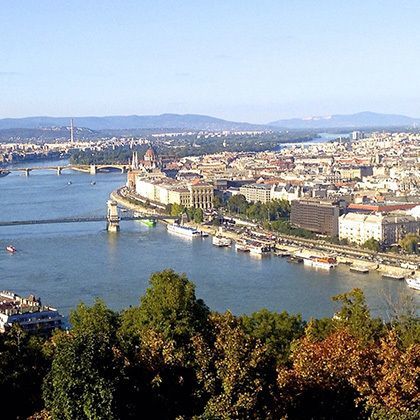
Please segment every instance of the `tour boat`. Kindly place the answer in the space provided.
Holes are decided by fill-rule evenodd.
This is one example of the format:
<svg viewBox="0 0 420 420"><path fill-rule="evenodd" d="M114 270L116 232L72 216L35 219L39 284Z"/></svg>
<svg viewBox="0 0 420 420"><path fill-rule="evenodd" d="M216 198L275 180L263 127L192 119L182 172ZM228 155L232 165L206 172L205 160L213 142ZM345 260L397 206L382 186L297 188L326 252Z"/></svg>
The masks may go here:
<svg viewBox="0 0 420 420"><path fill-rule="evenodd" d="M6 246L6 250L11 253L15 253L17 251L15 247L11 245L7 245L9 246Z"/></svg>
<svg viewBox="0 0 420 420"><path fill-rule="evenodd" d="M237 241L235 247L237 252L250 252L250 248L246 241Z"/></svg>
<svg viewBox="0 0 420 420"><path fill-rule="evenodd" d="M230 238L225 237L218 235L217 235L213 237L212 243L214 246L223 247L230 247L232 242Z"/></svg>
<svg viewBox="0 0 420 420"><path fill-rule="evenodd" d="M316 268L328 269L328 270L333 268L337 266L337 262L335 257L331 257L311 256L309 257L304 257L303 259L304 265L305 265Z"/></svg>
<svg viewBox="0 0 420 420"><path fill-rule="evenodd" d="M145 225L149 227L153 227L156 226L157 220L153 218L149 218L147 219L141 219L140 222Z"/></svg>
<svg viewBox="0 0 420 420"><path fill-rule="evenodd" d="M408 278L407 277L406 282L408 286L409 287L416 290L420 290L420 277L414 277L412 278Z"/></svg>
<svg viewBox="0 0 420 420"><path fill-rule="evenodd" d="M192 238L199 237L201 237L201 232L194 228L189 227L181 225L177 223L172 223L174 224L168 224L167 227L168 232L169 232L173 233Z"/></svg>
<svg viewBox="0 0 420 420"><path fill-rule="evenodd" d="M250 250L250 254L257 255L267 255L271 252L271 248L268 246L261 244L253 243L255 244L250 245L249 250Z"/></svg>

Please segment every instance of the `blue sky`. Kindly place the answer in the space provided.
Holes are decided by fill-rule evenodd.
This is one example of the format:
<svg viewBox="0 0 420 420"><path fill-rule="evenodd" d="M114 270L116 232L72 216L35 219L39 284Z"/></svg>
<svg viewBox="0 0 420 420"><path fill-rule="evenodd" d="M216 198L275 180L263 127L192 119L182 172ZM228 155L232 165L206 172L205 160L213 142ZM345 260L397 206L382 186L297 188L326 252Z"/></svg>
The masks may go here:
<svg viewBox="0 0 420 420"><path fill-rule="evenodd" d="M253 0L139 0L135 1L53 0L2 1L0 16L0 118L39 115L61 116L178 113L201 113L234 120L266 122L282 118L357 112L365 110L403 114L420 117L420 0Z"/></svg>

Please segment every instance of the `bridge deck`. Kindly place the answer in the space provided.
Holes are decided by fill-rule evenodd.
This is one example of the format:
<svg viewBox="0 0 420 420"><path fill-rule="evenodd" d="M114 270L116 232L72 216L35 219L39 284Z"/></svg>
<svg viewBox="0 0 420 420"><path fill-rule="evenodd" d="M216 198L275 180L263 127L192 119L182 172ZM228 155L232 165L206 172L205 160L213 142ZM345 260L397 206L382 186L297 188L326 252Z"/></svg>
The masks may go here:
<svg viewBox="0 0 420 420"><path fill-rule="evenodd" d="M78 223L107 221L107 217L103 216L98 216L96 217L80 217L64 218L50 219L28 220L6 221L0 221L0 227L11 226L31 225L46 224ZM171 216L167 216L157 215L149 216L145 215L143 216L128 216L120 217L119 221L127 221L142 220L152 218L156 219L161 220L177 219L177 217Z"/></svg>

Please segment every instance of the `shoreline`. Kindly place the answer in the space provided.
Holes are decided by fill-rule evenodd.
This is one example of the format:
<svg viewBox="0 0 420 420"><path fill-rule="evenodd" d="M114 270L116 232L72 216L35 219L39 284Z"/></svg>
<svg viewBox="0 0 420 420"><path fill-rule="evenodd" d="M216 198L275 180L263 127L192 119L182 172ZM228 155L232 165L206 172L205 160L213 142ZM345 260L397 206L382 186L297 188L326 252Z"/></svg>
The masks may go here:
<svg viewBox="0 0 420 420"><path fill-rule="evenodd" d="M418 275L418 270L410 270L394 264L383 264L372 261L367 261L354 255L349 255L346 249L336 247L331 244L325 244L311 240L309 241L287 236L274 235L278 241L272 241L272 245L275 250L293 253L308 254L306 255L314 254L314 251L322 254L339 252L346 255L337 255L337 262L341 265L346 265L350 267L356 267L365 268L371 271L375 271L382 275L401 277L407 278L413 275ZM140 212L152 216L158 214L161 216L164 214L154 211L140 203L133 203L120 193L126 187L121 187L110 194L111 199L115 200L119 205L130 210ZM219 228L196 223L190 222L185 225L193 227L207 233L212 236L216 235ZM235 242L244 238L240 234L230 231L223 231L221 235L233 240ZM272 232L263 231L265 235L273 235ZM170 223L170 220L162 220L165 224Z"/></svg>

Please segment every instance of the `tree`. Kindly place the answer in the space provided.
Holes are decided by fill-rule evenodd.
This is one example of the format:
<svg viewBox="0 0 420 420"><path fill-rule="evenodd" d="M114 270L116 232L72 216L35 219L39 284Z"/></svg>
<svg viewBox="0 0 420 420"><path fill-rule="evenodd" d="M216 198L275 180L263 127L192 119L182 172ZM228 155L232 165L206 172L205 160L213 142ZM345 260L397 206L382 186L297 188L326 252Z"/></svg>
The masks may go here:
<svg viewBox="0 0 420 420"><path fill-rule="evenodd" d="M214 195L213 200L213 208L218 209L223 206L222 198L218 195Z"/></svg>
<svg viewBox="0 0 420 420"><path fill-rule="evenodd" d="M71 313L70 320L73 324L73 329L69 334L59 333L53 338L56 348L51 370L45 378L44 387L44 398L46 407L53 419L112 419L118 417L118 389L122 374L122 361L118 354L116 334L117 330L116 316L112 311L108 310L103 302L98 301L90 308L81 303L76 310Z"/></svg>
<svg viewBox="0 0 420 420"><path fill-rule="evenodd" d="M202 223L204 219L203 210L200 208L195 208L194 211L193 215L193 219L195 223Z"/></svg>
<svg viewBox="0 0 420 420"><path fill-rule="evenodd" d="M272 362L272 358L268 355L266 346L246 333L239 319L228 312L224 314L211 314L211 322L214 335L213 339L207 340L202 336L194 336L194 344L198 367L197 374L198 381L202 384L206 397L206 403L204 413L204 418L247 418L264 419L277 418L277 407L275 389L275 366Z"/></svg>
<svg viewBox="0 0 420 420"><path fill-rule="evenodd" d="M169 269L152 274L150 281L150 286L141 300L140 306L129 309L122 314L122 330L130 333L130 334L142 331L150 328L162 334L165 339L172 339L179 343L184 343L189 341L190 337L206 328L209 311L207 307L201 299L197 299L195 295L195 287L193 283L189 281L185 274L180 275Z"/></svg>
<svg viewBox="0 0 420 420"><path fill-rule="evenodd" d="M293 349L291 359L293 364L291 369L285 368L279 369L277 381L281 400L285 406L284 410L290 418L308 419L317 418L360 418L364 407L357 404L358 392L352 380L353 376L363 376L371 367L370 361L365 359L362 347L358 339L351 334L347 329L343 328L334 332L321 341L315 341L309 336L303 337Z"/></svg>
<svg viewBox="0 0 420 420"><path fill-rule="evenodd" d="M7 419L25 418L43 407L42 398L41 387L44 375L46 375L50 366L50 359L44 350L44 339L28 335L19 325L14 324L9 331L0 334L0 393L3 402L2 407L2 418Z"/></svg>
<svg viewBox="0 0 420 420"><path fill-rule="evenodd" d="M241 214L245 213L245 212L249 205L244 195L240 194L236 194L236 195L231 196L228 200L227 204L228 212L233 213L237 213Z"/></svg>
<svg viewBox="0 0 420 420"><path fill-rule="evenodd" d="M177 203L173 203L171 207L171 216L180 216L183 211L184 211L184 207L183 207Z"/></svg>
<svg viewBox="0 0 420 420"><path fill-rule="evenodd" d="M291 343L302 336L304 332L305 324L300 315L290 315L285 311L279 313L271 312L266 309L263 309L248 316L246 315L242 316L242 319L245 331L251 336L259 340L267 346L267 352L278 361L284 363L288 360L290 353Z"/></svg>
<svg viewBox="0 0 420 420"><path fill-rule="evenodd" d="M202 300L196 298L194 284L188 280L185 274L179 275L170 269L151 275L150 286L141 300L140 306L128 309L122 313L122 325L119 333L127 366L126 372L129 379L124 395L132 395L126 406L132 407L131 411L136 418L146 412L157 418L175 418L179 416L189 417L200 412L199 385L196 378L195 367L195 357L191 341L196 334L208 335L208 320L209 310Z"/></svg>
<svg viewBox="0 0 420 420"><path fill-rule="evenodd" d="M400 240L399 245L408 253L419 254L420 252L420 246L419 248L420 240L420 235L414 234L415 233L410 233Z"/></svg>
<svg viewBox="0 0 420 420"><path fill-rule="evenodd" d="M420 410L420 395L418 391L418 380L420 372L420 343L414 344L404 350L399 349L397 333L391 329L388 334L380 341L380 345L375 349L377 353L377 360L375 364L374 380L370 380L370 385L367 389L363 389L365 393L364 397L368 405L372 408L383 413L385 418L390 418L389 413L399 414L397 418L401 418L405 415L415 418L419 418ZM356 386L360 385L356 381Z"/></svg>
<svg viewBox="0 0 420 420"><path fill-rule="evenodd" d="M381 247L379 241L373 238L370 238L363 243L362 247L372 251L379 252Z"/></svg>
<svg viewBox="0 0 420 420"><path fill-rule="evenodd" d="M334 321L339 328L347 327L352 334L365 342L374 340L381 336L384 331L384 325L380 319L372 319L362 290L356 288L347 293L334 296L332 300L341 303L341 308L334 317Z"/></svg>

